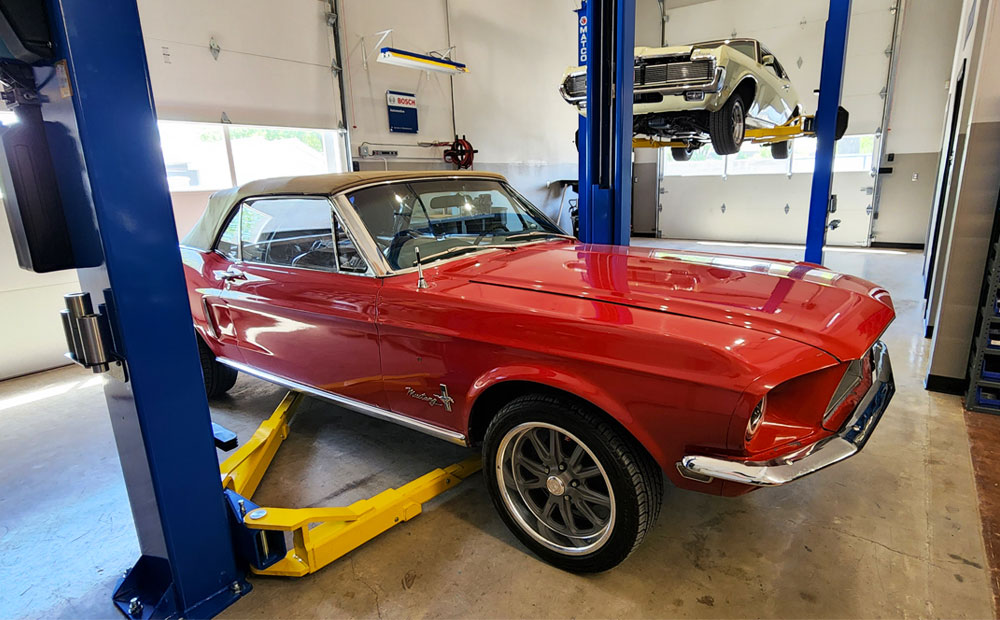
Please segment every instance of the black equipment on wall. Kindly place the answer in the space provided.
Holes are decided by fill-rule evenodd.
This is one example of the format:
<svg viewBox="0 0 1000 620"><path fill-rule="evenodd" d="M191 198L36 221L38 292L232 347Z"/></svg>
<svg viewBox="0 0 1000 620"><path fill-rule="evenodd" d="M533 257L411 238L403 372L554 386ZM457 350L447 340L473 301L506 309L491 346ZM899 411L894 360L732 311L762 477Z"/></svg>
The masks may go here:
<svg viewBox="0 0 1000 620"><path fill-rule="evenodd" d="M3 191L5 209L20 267L37 272L49 272L76 267L69 232L58 187L39 95L31 65L45 65L53 58L53 46L44 2L37 0L0 0L0 81L3 85L1 96L7 107L14 110L18 119L17 123L0 129L0 185Z"/></svg>

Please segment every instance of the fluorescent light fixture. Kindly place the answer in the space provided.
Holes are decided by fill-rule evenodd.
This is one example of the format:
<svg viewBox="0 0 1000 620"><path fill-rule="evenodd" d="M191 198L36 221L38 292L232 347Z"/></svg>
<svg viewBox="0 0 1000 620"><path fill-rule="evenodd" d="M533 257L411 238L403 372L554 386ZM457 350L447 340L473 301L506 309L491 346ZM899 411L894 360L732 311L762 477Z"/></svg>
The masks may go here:
<svg viewBox="0 0 1000 620"><path fill-rule="evenodd" d="M382 47L376 62L392 65L450 74L460 74L469 72L466 65L448 59L420 54L388 47Z"/></svg>

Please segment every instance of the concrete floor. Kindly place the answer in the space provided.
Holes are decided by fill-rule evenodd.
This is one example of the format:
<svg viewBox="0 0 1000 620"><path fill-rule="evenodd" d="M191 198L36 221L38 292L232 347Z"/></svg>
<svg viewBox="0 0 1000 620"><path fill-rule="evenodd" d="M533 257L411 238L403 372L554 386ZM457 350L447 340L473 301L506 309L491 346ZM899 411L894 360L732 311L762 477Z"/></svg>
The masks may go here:
<svg viewBox="0 0 1000 620"><path fill-rule="evenodd" d="M480 475L425 506L423 515L386 533L314 575L303 579L253 578L254 591L222 614L226 617L748 617L995 617L968 440L959 397L927 393L922 386L928 346L922 337L920 253L829 252L828 266L877 281L892 292L899 317L886 334L899 391L863 454L787 487L767 489L731 500L668 488L660 519L640 549L620 567L600 575L578 576L558 571L525 552L495 516ZM0 382L0 415L6 430L0 437L0 617L115 617L108 598L116 577L136 560L138 551L100 383L73 367ZM299 411L292 432L255 498L263 504L297 506L348 503L463 458L466 450L311 400ZM243 376L228 398L212 403L213 418L246 438L280 401L282 390ZM799 256L796 250L726 246L719 251L746 255ZM712 249L698 244L636 240L636 244Z"/></svg>

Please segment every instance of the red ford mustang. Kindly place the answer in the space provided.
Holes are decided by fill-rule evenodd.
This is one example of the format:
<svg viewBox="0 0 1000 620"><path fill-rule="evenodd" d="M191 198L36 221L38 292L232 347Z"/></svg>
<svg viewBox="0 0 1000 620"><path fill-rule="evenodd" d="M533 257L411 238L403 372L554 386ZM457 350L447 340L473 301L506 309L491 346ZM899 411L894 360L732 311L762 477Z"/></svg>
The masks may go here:
<svg viewBox="0 0 1000 620"><path fill-rule="evenodd" d="M197 226L182 242L182 254L207 391L213 397L232 387L238 370L455 443L482 447L488 489L499 513L513 533L539 556L569 571L600 571L620 563L641 541L658 514L663 486L661 471L678 487L731 497L761 486L784 484L849 457L863 447L895 391L888 356L879 338L895 315L889 294L875 284L813 265L660 249L593 246L568 237L497 175L482 173L382 173L344 174L259 181L215 194Z"/></svg>

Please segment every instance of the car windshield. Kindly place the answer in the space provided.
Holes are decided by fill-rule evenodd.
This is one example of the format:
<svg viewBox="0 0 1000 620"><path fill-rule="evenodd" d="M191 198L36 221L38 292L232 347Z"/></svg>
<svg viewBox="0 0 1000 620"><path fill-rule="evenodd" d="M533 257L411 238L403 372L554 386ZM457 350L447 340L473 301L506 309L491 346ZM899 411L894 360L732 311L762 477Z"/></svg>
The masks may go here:
<svg viewBox="0 0 1000 620"><path fill-rule="evenodd" d="M720 41L701 42L693 44L692 47L697 49L714 48L723 45L727 45L743 53L756 61L756 51L754 42L747 40L718 40Z"/></svg>
<svg viewBox="0 0 1000 620"><path fill-rule="evenodd" d="M359 190L348 194L348 198L374 241L392 269L405 269L415 266L418 247L421 261L427 263L485 248L533 242L550 238L568 237L536 208L504 184L488 179L449 179L386 184Z"/></svg>

